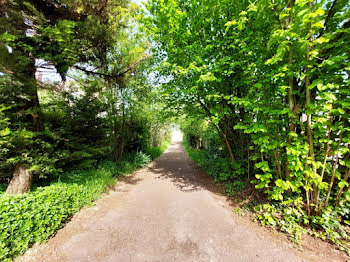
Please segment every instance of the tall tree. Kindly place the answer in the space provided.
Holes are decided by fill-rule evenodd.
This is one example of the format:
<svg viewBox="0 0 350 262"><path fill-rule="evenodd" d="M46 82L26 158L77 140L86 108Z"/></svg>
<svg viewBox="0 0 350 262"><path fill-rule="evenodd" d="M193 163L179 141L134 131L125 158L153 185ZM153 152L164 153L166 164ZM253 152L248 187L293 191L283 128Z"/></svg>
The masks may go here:
<svg viewBox="0 0 350 262"><path fill-rule="evenodd" d="M98 52L103 52L115 45L115 34L124 27L123 20L127 5L126 1L88 1L53 1L49 0L35 1L10 0L1 2L1 22L0 33L1 37L0 54L0 71L14 80L20 83L21 108L17 108L24 113L23 127L33 132L33 137L38 137L40 132L44 131L44 126L38 93L38 84L35 77L36 70L40 61L41 66L48 67L54 67L61 76L62 80L66 80L66 74L69 68L77 63L92 62ZM30 165L25 158L17 157L16 170L26 170ZM32 175L23 181L30 181ZM13 184L17 184L14 179ZM103 46L99 45L100 41Z"/></svg>

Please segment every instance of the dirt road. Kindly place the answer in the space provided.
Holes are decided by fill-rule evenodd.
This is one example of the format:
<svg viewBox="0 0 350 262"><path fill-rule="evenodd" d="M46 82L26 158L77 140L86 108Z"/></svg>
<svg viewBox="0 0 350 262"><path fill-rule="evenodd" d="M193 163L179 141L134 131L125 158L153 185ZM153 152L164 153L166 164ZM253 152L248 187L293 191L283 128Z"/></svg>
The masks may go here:
<svg viewBox="0 0 350 262"><path fill-rule="evenodd" d="M138 171L117 184L115 188L97 201L93 207L84 209L74 216L70 222L45 244L31 248L19 261L136 261L277 261L305 261L297 256L295 252L285 244L277 243L269 238L256 232L245 225L238 222L237 216L227 204L224 197L218 195L211 179L205 176L188 157L180 143L175 143L159 158L149 167Z"/></svg>

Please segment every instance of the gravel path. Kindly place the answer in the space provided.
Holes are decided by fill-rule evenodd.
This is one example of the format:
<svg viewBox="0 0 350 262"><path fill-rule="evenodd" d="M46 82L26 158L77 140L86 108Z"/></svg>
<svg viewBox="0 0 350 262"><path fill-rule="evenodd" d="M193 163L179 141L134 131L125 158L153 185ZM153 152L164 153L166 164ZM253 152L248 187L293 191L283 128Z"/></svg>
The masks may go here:
<svg viewBox="0 0 350 262"><path fill-rule="evenodd" d="M227 203L224 197L220 195L212 181L202 173L188 157L181 143L173 143L167 151L150 166L140 170L120 181L115 188L95 202L93 207L83 209L73 217L70 222L45 244L31 248L24 256L20 257L17 261L142 261L283 261L304 261L290 248L284 243L280 244L242 224Z"/></svg>

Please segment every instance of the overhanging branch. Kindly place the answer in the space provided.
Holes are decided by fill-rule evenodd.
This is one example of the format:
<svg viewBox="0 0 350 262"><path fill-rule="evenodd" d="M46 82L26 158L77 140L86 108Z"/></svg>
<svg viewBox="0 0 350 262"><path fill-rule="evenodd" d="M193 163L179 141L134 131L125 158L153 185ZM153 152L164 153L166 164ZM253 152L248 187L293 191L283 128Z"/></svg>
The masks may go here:
<svg viewBox="0 0 350 262"><path fill-rule="evenodd" d="M93 70L89 70L85 68L78 65L74 65L74 68L84 72L89 75L95 75L111 79L115 79L116 80L120 78L121 77L123 77L129 72L136 68L142 61L147 59L151 57L150 48L151 50L151 44L149 44L147 49L145 51L143 56L142 56L135 62L131 65L127 67L124 71L113 74L105 73L101 72L97 72Z"/></svg>

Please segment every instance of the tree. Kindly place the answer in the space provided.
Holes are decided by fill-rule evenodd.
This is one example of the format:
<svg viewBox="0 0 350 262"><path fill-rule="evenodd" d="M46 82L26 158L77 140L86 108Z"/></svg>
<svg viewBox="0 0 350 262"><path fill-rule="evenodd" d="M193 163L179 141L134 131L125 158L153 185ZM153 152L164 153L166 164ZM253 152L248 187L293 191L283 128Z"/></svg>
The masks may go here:
<svg viewBox="0 0 350 262"><path fill-rule="evenodd" d="M228 157L233 161L238 161L254 168L257 189L264 189L272 200L281 201L287 198L303 198L303 207L309 216L319 214L330 204L330 199L339 203L344 189L348 188L349 148L348 66L349 54L345 46L349 44L349 7L346 1L259 1L255 3L248 1L179 1L151 1L147 7L152 16L148 21L152 39L157 42L156 49L161 72L170 81L162 86L172 102L180 104L190 116L205 114L219 133L226 148Z"/></svg>
<svg viewBox="0 0 350 262"><path fill-rule="evenodd" d="M0 57L0 69L6 79L11 79L16 88L20 88L15 99L20 98L14 105L21 113L20 128L25 132L31 132L32 139L40 139L40 135L45 129L43 121L42 112L38 95L38 84L35 78L35 74L39 59L43 60L42 66L54 66L61 76L62 80L66 80L66 74L69 68L77 63L88 62L92 61L97 52L106 50L116 43L113 34L124 27L122 20L127 6L126 1L106 1L97 4L91 9L92 1L88 2L74 1L59 2L53 1L16 1L3 1L1 10L2 14L0 32L1 36ZM36 159L24 157L28 153L23 151L13 159L13 164L29 168ZM103 47L98 46L97 42L103 39ZM36 145L28 151L35 149ZM28 146L22 143L24 148ZM27 178L32 180L31 175Z"/></svg>

